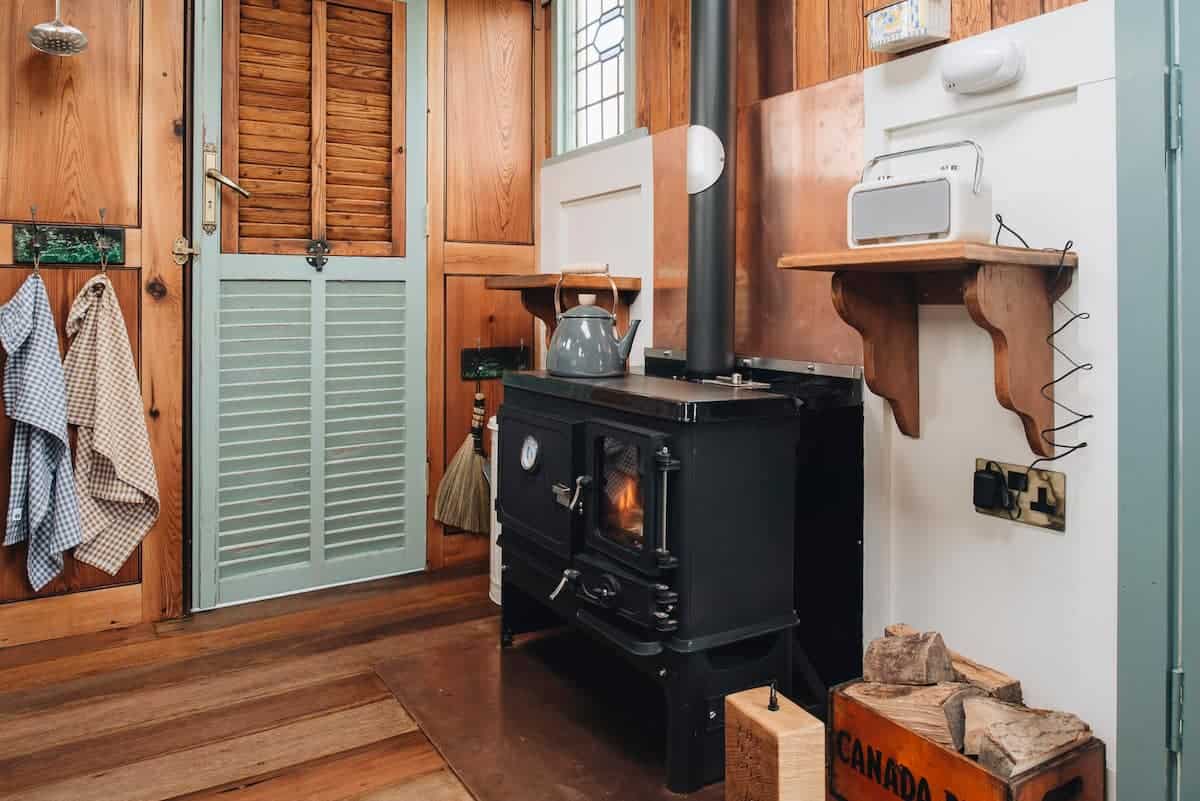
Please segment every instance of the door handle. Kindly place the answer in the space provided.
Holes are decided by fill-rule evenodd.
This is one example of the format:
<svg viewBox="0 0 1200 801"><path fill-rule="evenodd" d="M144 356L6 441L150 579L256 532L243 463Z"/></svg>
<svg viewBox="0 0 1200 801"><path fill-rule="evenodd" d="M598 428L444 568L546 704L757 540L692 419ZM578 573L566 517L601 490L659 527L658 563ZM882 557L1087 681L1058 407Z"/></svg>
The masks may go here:
<svg viewBox="0 0 1200 801"><path fill-rule="evenodd" d="M205 143L203 147L203 160L204 174L202 220L202 227L205 233L210 235L216 232L217 224L218 184L225 186L243 196L249 198L251 194L236 182L223 174L218 168L218 149L214 143Z"/></svg>
<svg viewBox="0 0 1200 801"><path fill-rule="evenodd" d="M236 182L223 174L216 167L210 167L205 172L206 178L213 180L240 194L242 197L249 198L252 194L242 187Z"/></svg>
<svg viewBox="0 0 1200 801"><path fill-rule="evenodd" d="M577 511L580 507L581 495L584 488L590 485L591 479L587 476L580 476L576 478L573 493L572 488L557 482L550 487L557 503L573 512Z"/></svg>

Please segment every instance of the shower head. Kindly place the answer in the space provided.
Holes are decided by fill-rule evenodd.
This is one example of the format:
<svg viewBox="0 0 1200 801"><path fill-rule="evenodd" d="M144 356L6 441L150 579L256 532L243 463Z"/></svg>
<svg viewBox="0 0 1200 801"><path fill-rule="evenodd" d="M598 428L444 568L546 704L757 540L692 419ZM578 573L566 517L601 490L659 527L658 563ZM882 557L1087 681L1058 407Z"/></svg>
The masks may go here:
<svg viewBox="0 0 1200 801"><path fill-rule="evenodd" d="M72 56L83 52L88 47L88 38L81 30L62 21L61 16L61 0L56 0L56 15L54 21L37 24L28 32L28 39L34 48L44 53L59 56Z"/></svg>

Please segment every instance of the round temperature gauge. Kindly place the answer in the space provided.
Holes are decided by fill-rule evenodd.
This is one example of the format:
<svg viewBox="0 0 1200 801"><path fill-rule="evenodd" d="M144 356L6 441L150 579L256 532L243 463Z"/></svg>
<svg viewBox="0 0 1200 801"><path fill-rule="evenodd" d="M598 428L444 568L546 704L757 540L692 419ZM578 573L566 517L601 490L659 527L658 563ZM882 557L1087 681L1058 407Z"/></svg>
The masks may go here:
<svg viewBox="0 0 1200 801"><path fill-rule="evenodd" d="M540 460L540 446L538 441L533 435L527 435L523 441L520 453L520 460L522 468L527 472L533 472L539 464Z"/></svg>

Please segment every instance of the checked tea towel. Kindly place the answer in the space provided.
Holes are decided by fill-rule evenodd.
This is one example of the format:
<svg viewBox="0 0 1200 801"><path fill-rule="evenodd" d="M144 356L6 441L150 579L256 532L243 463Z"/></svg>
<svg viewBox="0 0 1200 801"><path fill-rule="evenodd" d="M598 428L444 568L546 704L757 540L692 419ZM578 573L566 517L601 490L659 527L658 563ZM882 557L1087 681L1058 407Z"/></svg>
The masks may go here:
<svg viewBox="0 0 1200 801"><path fill-rule="evenodd" d="M6 414L13 420L10 500L6 520L5 546L28 540L27 571L31 585L38 591L60 574L63 568L64 552L80 543L82 529L67 435L66 395L57 337L45 285L36 272L25 281L11 300L0 308L0 343L9 356L4 370L4 397Z"/></svg>
<svg viewBox="0 0 1200 801"><path fill-rule="evenodd" d="M147 533L159 515L159 493L143 410L141 394L125 324L113 286L105 274L99 274L88 281L73 302L66 325L67 336L73 337L65 361L68 421L77 427L76 479L83 526L83 544L76 549L75 559L115 575Z"/></svg>

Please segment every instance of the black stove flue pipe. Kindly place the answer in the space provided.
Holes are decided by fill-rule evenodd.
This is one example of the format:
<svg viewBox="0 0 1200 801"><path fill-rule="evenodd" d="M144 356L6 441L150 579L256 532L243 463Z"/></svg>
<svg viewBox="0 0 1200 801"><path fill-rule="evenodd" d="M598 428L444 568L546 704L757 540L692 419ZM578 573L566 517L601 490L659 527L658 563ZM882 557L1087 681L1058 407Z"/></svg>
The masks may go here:
<svg viewBox="0 0 1200 801"><path fill-rule="evenodd" d="M689 197L689 243L687 300L687 373L692 378L705 378L732 373L734 365L735 184L736 122L736 0L691 0L691 125L708 127L721 139L725 153L724 169L715 184Z"/></svg>

